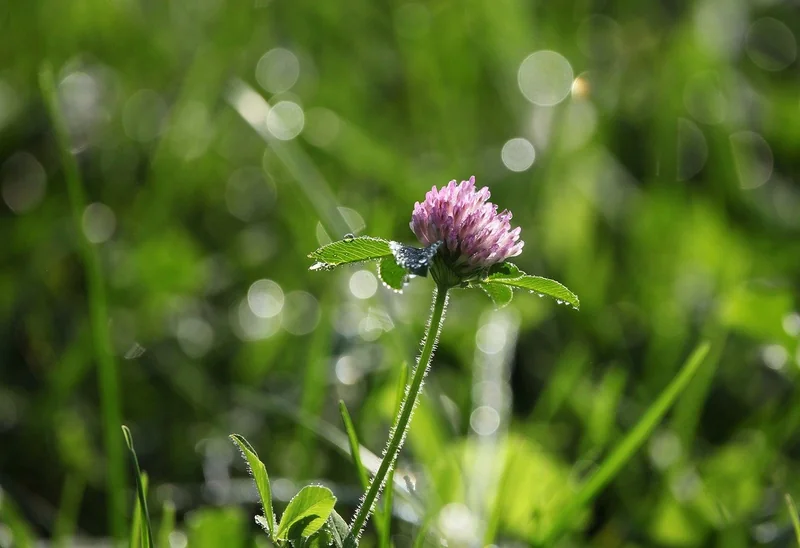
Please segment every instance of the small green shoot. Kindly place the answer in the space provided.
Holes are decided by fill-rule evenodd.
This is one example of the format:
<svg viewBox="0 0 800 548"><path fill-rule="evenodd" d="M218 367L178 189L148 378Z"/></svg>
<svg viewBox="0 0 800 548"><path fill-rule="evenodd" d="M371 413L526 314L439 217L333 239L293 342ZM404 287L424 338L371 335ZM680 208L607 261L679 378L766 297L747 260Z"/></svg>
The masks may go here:
<svg viewBox="0 0 800 548"><path fill-rule="evenodd" d="M276 538L276 530L270 483L266 468L259 458L256 452L246 439L242 436L237 434L232 434L229 437L239 448L253 478L260 498L261 499L264 519L258 520L261 525L266 527L266 530L272 540Z"/></svg>
<svg viewBox="0 0 800 548"><path fill-rule="evenodd" d="M139 516L141 532L141 545L145 548L154 548L151 523L146 498L147 477L141 472L134 446L131 432L126 425L122 425L122 431L134 468L138 497L137 505L138 513L135 509L134 516L134 521L136 521L136 516ZM132 538L137 528L134 523L132 534ZM132 542L132 547L135 546Z"/></svg>

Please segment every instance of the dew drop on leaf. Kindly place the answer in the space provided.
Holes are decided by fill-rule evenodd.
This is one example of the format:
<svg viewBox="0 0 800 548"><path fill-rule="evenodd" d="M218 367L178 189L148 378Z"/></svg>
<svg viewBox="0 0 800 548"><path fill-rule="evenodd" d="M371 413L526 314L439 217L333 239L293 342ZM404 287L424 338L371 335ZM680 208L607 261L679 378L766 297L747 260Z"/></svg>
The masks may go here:
<svg viewBox="0 0 800 548"><path fill-rule="evenodd" d="M344 235L343 239L347 242L351 242L355 239L355 235L352 233L348 233Z"/></svg>

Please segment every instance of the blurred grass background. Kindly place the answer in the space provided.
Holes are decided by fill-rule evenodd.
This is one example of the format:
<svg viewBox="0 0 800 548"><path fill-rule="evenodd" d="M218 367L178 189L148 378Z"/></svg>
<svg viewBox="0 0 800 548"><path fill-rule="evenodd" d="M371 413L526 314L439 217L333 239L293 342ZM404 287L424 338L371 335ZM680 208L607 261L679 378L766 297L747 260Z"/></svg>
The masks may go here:
<svg viewBox="0 0 800 548"><path fill-rule="evenodd" d="M369 267L310 273L307 252L350 231L411 242L410 210L431 186L471 176L491 188L494 202L513 211L526 243L519 267L563 282L581 297L580 313L528 294L498 313L481 294L455 292L429 383L400 461L414 494L395 497L394 543L406 547L423 522L454 546L480 539L505 546L527 545L541 536L574 490L651 404L700 340L712 341L712 353L669 417L575 525L563 546L790 546L794 540L783 494L800 494L800 395L796 389L800 362L800 101L797 2L725 0L671 2L490 0L413 2L243 0L8 1L0 12L0 235L0 546L25 546L25 538L44 537L76 545L109 536L130 514L135 493L126 461L124 488L109 496L123 445L119 429L104 437L104 422L118 413L134 432L140 463L150 476L151 513L158 522L165 501L177 510L178 528L169 538L171 546L251 546L256 499L227 434L247 435L268 467L277 499L286 501L304 484L318 480L332 487L347 518L356 506L360 483L342 442L337 400L346 400L362 443L378 454L388 433L401 365L413 360L429 304L431 281L417 278L401 296L380 287ZM70 149L77 161L85 203L70 205L65 167L37 78L44 63L51 64ZM107 329L119 393L98 384ZM108 309L93 323L92 267L93 256Z"/></svg>

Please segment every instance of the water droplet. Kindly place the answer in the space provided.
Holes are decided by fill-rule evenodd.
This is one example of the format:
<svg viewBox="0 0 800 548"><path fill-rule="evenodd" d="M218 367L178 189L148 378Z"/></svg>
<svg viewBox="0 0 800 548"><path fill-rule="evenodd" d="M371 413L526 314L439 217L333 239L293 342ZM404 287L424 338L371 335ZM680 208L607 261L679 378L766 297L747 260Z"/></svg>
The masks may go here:
<svg viewBox="0 0 800 548"><path fill-rule="evenodd" d="M355 239L355 235L352 233L349 233L345 234L343 239L347 242L351 242Z"/></svg>
<svg viewBox="0 0 800 548"><path fill-rule="evenodd" d="M329 270L332 268L329 264L321 262L315 262L309 269L314 271L325 270Z"/></svg>
<svg viewBox="0 0 800 548"><path fill-rule="evenodd" d="M541 293L537 293L537 295L538 297L543 298L545 295Z"/></svg>

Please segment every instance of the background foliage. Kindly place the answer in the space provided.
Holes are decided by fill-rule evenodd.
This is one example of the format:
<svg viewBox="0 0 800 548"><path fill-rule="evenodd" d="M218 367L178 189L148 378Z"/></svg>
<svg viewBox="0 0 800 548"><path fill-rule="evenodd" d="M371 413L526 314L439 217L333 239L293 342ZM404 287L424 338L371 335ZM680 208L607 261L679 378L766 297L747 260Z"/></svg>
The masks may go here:
<svg viewBox="0 0 800 548"><path fill-rule="evenodd" d="M412 360L429 304L431 280L415 279L402 296L378 286L369 268L309 273L308 251L350 232L411 242L410 210L431 186L475 175L520 225L527 247L517 262L524 271L561 280L581 297L581 312L524 294L500 313L478 292L455 292L438 354L397 475L407 475L415 496L395 496L394 542L405 547L422 522L455 545L478 537L504 545L527 545L549 528L555 513L651 404L701 339L713 343L709 357L669 417L580 519L565 542L574 546L782 546L794 541L783 494L798 494L800 219L800 102L796 38L800 14L792 2L725 0L675 2L486 0L417 2L241 0L41 0L6 3L0 13L0 234L0 546L19 545L36 535L81 543L110 534L108 476L117 470L105 442L123 451L121 432L103 426L114 408L135 435L140 464L149 475L150 512L156 522L174 504L178 526L162 535L174 546L246 546L257 536L255 494L227 434L244 433L267 464L279 508L304 484L322 481L336 492L338 510L348 518L361 491L336 408L345 399L363 445L379 453L388 431L401 365ZM44 62L50 63L87 203L70 202L61 155L37 80ZM133 485L127 460L117 500L132 510ZM95 257L108 306L97 300L87 257ZM104 363L114 364L120 388L97 380ZM108 329L114 360L103 360L102 337Z"/></svg>

